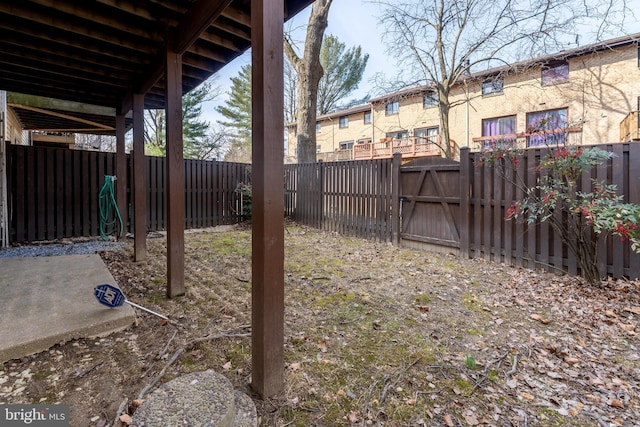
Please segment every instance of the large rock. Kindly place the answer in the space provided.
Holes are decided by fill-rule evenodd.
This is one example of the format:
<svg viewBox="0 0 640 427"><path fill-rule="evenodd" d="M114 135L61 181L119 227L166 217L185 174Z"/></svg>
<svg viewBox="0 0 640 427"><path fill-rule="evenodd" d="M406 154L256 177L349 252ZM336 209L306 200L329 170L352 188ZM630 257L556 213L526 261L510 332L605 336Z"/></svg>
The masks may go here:
<svg viewBox="0 0 640 427"><path fill-rule="evenodd" d="M255 406L250 398L242 393L233 390L231 383L223 376L218 374L211 370L184 375L166 383L147 396L146 401L135 411L130 427L163 427L170 426L193 427L257 427L257 418Z"/></svg>

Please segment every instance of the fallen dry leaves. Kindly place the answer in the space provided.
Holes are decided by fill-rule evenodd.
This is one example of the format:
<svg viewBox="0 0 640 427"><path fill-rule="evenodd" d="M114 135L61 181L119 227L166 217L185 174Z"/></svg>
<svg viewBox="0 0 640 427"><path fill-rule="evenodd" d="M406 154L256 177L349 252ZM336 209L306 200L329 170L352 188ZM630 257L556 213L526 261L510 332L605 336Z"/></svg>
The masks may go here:
<svg viewBox="0 0 640 427"><path fill-rule="evenodd" d="M531 319L536 320L543 324L548 324L552 321L538 314L531 314L530 317Z"/></svg>
<svg viewBox="0 0 640 427"><path fill-rule="evenodd" d="M357 425L404 426L556 426L570 427L635 426L640 418L640 343L637 336L640 316L640 289L637 282L610 281L595 289L572 278L503 266L482 260L464 260L455 256L416 251L314 231L304 227L288 226L286 240L285 394L280 398L256 402L263 426ZM123 397L134 396L157 374L177 348L196 338L237 329L250 323L250 234L244 230L239 233L195 233L186 235L187 296L170 301L164 297L166 268L164 239L149 239L149 262L135 265L127 253L105 256L107 265L127 295L181 323L181 330L173 339L174 327L141 313L134 328L95 340L76 340L38 355L7 363L0 373L0 400L4 402L37 401L48 396L72 405L72 425L111 426ZM251 375L249 338L228 338L215 343L203 342L189 348L167 373L166 379L188 372L216 367L240 389L247 390Z"/></svg>
<svg viewBox="0 0 640 427"><path fill-rule="evenodd" d="M638 381L640 370L637 335L638 315L637 305L628 305L629 300L638 303L640 292L636 282L608 281L600 287L593 287L571 278L547 275L523 270L513 274L513 280L507 284L508 292L492 297L493 306L516 307L533 311L528 318L539 323L541 327L530 331L529 340L518 347L519 354L526 353L513 377L506 384L508 389L519 391L518 395L525 401L534 401L560 414L576 417L575 426L582 422L597 425L626 425L637 420L639 410ZM553 323L546 315L539 314L538 309L554 317Z"/></svg>

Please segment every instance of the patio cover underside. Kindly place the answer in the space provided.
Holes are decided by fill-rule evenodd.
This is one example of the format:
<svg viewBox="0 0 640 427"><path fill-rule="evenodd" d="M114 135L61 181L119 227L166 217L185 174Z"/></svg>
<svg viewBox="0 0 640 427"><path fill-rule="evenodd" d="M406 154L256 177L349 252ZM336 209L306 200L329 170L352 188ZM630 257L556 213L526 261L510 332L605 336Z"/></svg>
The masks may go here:
<svg viewBox="0 0 640 427"><path fill-rule="evenodd" d="M145 223L146 216L144 154L144 108L164 108L166 113L167 158L167 296L172 297L184 293L184 166L182 148L181 97L207 79L231 60L252 46L253 154L254 195L253 244L252 385L263 397L282 391L283 369L283 204L281 187L283 166L281 142L283 127L282 27L282 23L313 1L309 0L101 0L93 2L78 2L71 0L35 0L27 2L2 1L0 7L0 90L110 108L115 111L114 124L117 150L116 163L116 196L119 207L126 203L125 185L126 167L124 136L129 116L133 127L133 221L135 236L134 251L136 261L144 262L146 256Z"/></svg>

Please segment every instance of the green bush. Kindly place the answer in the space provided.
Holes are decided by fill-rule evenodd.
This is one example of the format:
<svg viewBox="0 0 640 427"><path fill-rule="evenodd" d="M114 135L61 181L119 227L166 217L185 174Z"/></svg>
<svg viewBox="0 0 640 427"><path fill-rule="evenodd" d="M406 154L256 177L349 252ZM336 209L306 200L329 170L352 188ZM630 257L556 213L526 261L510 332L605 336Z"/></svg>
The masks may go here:
<svg viewBox="0 0 640 427"><path fill-rule="evenodd" d="M617 236L623 241L630 240L632 249L640 253L640 205L624 203L622 196L618 195L616 186L592 179L592 191L584 192L578 190L578 184L584 175L593 167L600 165L612 158L614 154L595 147L548 145L548 150L537 169L541 175L537 183L530 186L524 184L525 180L519 174L518 165L524 153L511 141L502 141L495 144L485 151L479 165L486 163L498 168L502 175L521 190L524 196L507 208L505 220L522 219L531 224L538 222L548 222L563 242L575 256L580 267L582 277L591 283L599 283L604 272L598 271L597 260L597 240L599 236L609 234Z"/></svg>

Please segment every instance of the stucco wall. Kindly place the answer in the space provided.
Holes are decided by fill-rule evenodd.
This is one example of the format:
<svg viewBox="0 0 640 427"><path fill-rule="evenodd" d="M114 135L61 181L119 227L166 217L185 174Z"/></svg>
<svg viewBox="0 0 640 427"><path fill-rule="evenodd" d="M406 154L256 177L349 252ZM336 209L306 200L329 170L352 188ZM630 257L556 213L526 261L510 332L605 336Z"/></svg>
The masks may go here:
<svg viewBox="0 0 640 427"><path fill-rule="evenodd" d="M569 77L567 82L545 85L541 84L542 67L538 65L516 72L505 74L502 93L482 96L482 80L470 81L467 85L459 84L452 91L450 100L453 106L450 111L451 138L460 146L468 145L473 151L480 148L480 142L474 142L473 138L482 136L482 119L516 115L516 132L525 132L527 125L527 113L563 108L567 108L567 119L569 126L581 127L582 131L575 134L572 140L584 144L594 144L619 141L620 123L630 112L639 109L638 100L640 96L640 69L638 65L638 47L636 42L628 45L574 57L569 59ZM322 130L317 134L317 142L321 147L320 152L336 151L341 141L369 138L376 141L385 136L387 132L406 130L411 137L415 129L439 126L439 113L436 107L423 107L423 93L389 98L399 102L399 113L387 115L385 111L387 100L371 104L372 124L363 125L363 112L349 115L349 128L339 129L337 115L320 121ZM295 134L289 128L289 154L295 153Z"/></svg>
<svg viewBox="0 0 640 427"><path fill-rule="evenodd" d="M582 126L582 144L594 144L619 141L619 125L628 113L637 109L640 92L640 70L638 66L638 48L632 45L569 59L569 78L568 82L541 86L541 67L537 66L519 74L508 74L504 80L504 90L502 94L481 96L481 81L470 86L469 131L471 139L482 135L482 119L492 118L516 114L517 132L525 132L527 113L567 107L568 125ZM452 138L458 141L466 141L466 131L459 123L463 123L466 113L466 104L452 109L451 119ZM464 93L457 93L452 100L464 100ZM470 147L475 150L479 147L471 142Z"/></svg>

